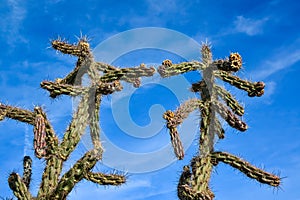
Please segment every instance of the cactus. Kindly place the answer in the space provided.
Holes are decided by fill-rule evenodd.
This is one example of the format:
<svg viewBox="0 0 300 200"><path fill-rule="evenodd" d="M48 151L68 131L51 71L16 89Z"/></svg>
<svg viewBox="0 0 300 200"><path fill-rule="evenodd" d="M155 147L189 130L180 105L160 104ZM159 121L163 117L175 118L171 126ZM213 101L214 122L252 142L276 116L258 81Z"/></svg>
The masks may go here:
<svg viewBox="0 0 300 200"><path fill-rule="evenodd" d="M45 81L41 82L40 86L48 91L51 98L55 98L61 95L66 95L74 97L80 97L80 102L66 131L63 136L62 141L59 140L46 114L41 107L35 107L33 111L28 110L8 105L0 104L0 119L9 118L32 125L34 128L34 139L33 143L35 156L40 159L45 159L45 166L37 196L34 197L29 190L31 175L31 169L32 161L29 156L24 156L23 169L24 167L23 178L15 172L11 173L8 179L9 186L18 199L27 200L37 199L42 200L59 200L66 199L68 195L77 183L84 179L100 185L120 185L126 182L126 176L123 174L107 174L91 171L98 161L101 160L103 151L100 138L99 114L101 102L101 97L122 90L122 86L120 80L132 83L134 87L139 87L140 83L140 77L145 76L152 76L155 71L154 67L148 68L143 64L138 67L121 69L107 64L94 61L90 46L86 37L81 37L77 44L71 44L59 38L52 41L52 47L56 50L64 54L68 54L78 58L75 68L64 79L56 79L54 82L50 81ZM90 133L93 144L93 149L85 153L65 174L61 174L63 163L67 160L78 144L87 126L89 126ZM82 77L87 73L91 81L88 86L83 86Z"/></svg>
<svg viewBox="0 0 300 200"><path fill-rule="evenodd" d="M171 137L171 141L175 154L180 161L184 158L184 151L177 128L190 113L195 110L199 110L201 114L200 129L199 151L196 156L192 158L190 165L184 166L183 171L180 177L177 189L177 194L180 200L212 200L215 196L209 187L209 183L213 167L222 162L236 168L247 176L260 182L271 186L278 187L281 180L278 176L264 171L253 166L249 163L237 157L226 152L218 152L214 150L214 141L216 135L220 139L225 138L225 133L218 116L224 119L231 127L241 131L247 131L247 124L239 118L244 114L244 109L226 89L216 84L215 79L220 79L239 89L246 91L249 97L261 97L264 93L264 82L252 82L241 79L233 74L242 68L242 57L237 53L231 53L228 59L220 60L213 60L210 46L204 43L201 50L202 58L202 62L195 61L191 62L183 62L178 64L174 64L169 60L164 60L158 70L162 77L169 77L191 71L198 71L202 72L202 80L192 84L191 92L200 93L200 99L190 99L179 106L175 112L169 110L164 113L163 117L166 121L167 126Z"/></svg>

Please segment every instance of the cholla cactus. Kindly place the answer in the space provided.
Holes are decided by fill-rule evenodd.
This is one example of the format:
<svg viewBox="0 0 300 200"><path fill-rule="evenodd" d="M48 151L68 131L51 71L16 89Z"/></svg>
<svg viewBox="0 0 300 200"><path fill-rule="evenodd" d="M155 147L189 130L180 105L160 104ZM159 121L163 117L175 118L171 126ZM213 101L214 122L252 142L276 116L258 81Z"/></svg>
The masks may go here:
<svg viewBox="0 0 300 200"><path fill-rule="evenodd" d="M78 57L75 69L64 78L55 80L54 82L46 81L41 82L41 87L49 91L50 97L55 98L60 95L77 96L81 98L79 105L61 141L60 142L45 113L41 107L35 107L33 111L23 109L6 105L0 103L0 119L9 118L32 125L34 128L34 139L33 144L36 158L45 159L46 165L42 177L41 183L36 197L30 194L29 188L31 177L31 158L27 156L24 157L24 170L23 177L14 172L9 175L8 182L10 187L17 198L24 200L38 199L43 200L60 200L65 199L77 183L83 179L88 180L100 185L119 185L126 182L126 176L117 174L107 174L91 171L97 162L101 160L103 151L100 139L99 112L100 109L101 97L122 90L120 80L126 81L133 84L137 88L140 84L140 77L145 76L152 76L155 71L154 68L146 68L144 64L134 68L124 68L120 69L107 64L94 61L94 59L87 39L83 36L77 44L70 44L60 39L52 41L52 47L57 50L63 53ZM82 136L88 125L94 148L83 155L65 174L61 175L63 163L67 160L70 154L74 151ZM87 73L90 79L90 85L84 87L82 83L82 77Z"/></svg>
<svg viewBox="0 0 300 200"><path fill-rule="evenodd" d="M251 82L241 79L232 73L238 71L242 65L242 57L237 53L231 53L228 59L212 61L212 54L209 45L203 44L201 49L202 57L202 62L193 61L174 64L169 60L164 60L158 71L163 78L197 70L202 72L202 80L193 84L191 90L200 93L201 98L190 99L179 106L175 112L171 111L166 111L163 116L166 121L170 133L172 146L175 154L180 161L184 156L184 151L177 128L191 112L198 109L201 114L200 130L199 153L191 161L190 166L184 166L182 174L179 181L177 190L178 196L181 200L212 200L214 195L209 186L212 171L214 166L221 162L225 163L239 170L249 177L255 179L261 183L268 184L277 188L280 183L280 178L275 175L266 172L253 166L249 163L235 156L225 152L218 152L214 150L214 142L216 134L220 140L225 137L225 132L219 120L218 115L224 119L231 127L244 132L248 126L238 117L244 115L244 109L226 89L216 84L214 79L218 78L234 86L247 92L249 97L260 96L264 94L264 82Z"/></svg>

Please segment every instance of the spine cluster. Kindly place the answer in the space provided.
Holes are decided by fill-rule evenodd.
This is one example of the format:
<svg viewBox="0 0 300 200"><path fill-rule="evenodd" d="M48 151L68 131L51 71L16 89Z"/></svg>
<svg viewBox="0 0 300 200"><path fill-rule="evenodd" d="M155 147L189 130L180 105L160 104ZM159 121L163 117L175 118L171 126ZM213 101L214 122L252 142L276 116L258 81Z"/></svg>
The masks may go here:
<svg viewBox="0 0 300 200"><path fill-rule="evenodd" d="M252 82L241 79L233 74L242 68L242 57L237 53L231 53L228 59L220 60L213 60L211 51L209 45L205 44L201 48L202 62L192 61L194 62L183 62L178 64L174 64L169 60L164 60L158 70L162 77L168 77L192 71L200 71L202 74L202 80L192 84L191 91L200 94L200 99L190 99L180 105L174 112L169 110L164 113L163 117L166 121L167 127L170 133L172 146L175 154L180 161L184 158L184 151L177 128L192 111L197 110L201 113L200 127L199 148L198 153L191 161L190 166L184 166L183 171L180 177L177 189L178 197L182 200L212 200L215 196L209 187L209 183L213 167L222 162L236 168L247 176L265 184L278 187L281 179L277 176L266 172L253 166L249 163L235 156L225 152L218 152L214 150L214 141L216 136L220 139L224 139L225 133L220 121L220 117L224 119L231 127L240 131L247 131L247 124L239 118L244 114L244 109L232 95L224 88L215 83L217 78L239 89L246 91L249 97L261 97L264 93L264 82Z"/></svg>

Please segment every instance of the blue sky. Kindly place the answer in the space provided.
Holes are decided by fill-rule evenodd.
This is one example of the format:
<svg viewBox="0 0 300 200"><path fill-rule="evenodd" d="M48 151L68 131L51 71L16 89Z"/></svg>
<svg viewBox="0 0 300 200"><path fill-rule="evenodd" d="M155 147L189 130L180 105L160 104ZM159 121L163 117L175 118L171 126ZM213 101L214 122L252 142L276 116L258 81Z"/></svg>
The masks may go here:
<svg viewBox="0 0 300 200"><path fill-rule="evenodd" d="M62 97L56 100L49 99L47 92L39 88L39 83L43 80L51 80L66 75L73 68L75 59L58 53L50 48L50 39L55 39L59 35L74 43L81 32L89 36L93 48L117 34L136 28L154 27L165 28L183 34L199 43L208 40L212 45L214 58L224 58L231 52L239 52L243 58L244 68L237 74L246 79L256 81L263 80L266 84L265 96L258 98L248 98L246 94L226 85L245 106L246 113L243 118L251 128L244 133L240 133L226 126L226 138L215 145L217 150L227 151L271 172L279 173L284 178L280 189L274 189L249 179L239 172L223 164L218 166L212 176L211 184L217 200L251 199L300 200L299 186L300 150L300 115L299 96L300 52L299 15L300 5L293 0L252 1L188 1L170 0L114 1L76 0L71 2L62 0L34 1L0 0L0 42L1 46L0 65L0 102L31 109L36 105L43 105L57 133L61 136L71 118L73 100L67 97ZM140 170L148 168L150 160L154 167L171 160L171 164L151 172L129 174L128 183L119 187L101 187L88 182L80 182L68 199L104 198L108 200L122 199L127 200L139 200L176 199L176 186L182 167L188 164L195 152L197 143L190 144L184 160L175 162L170 150L156 159L147 157L149 153L165 147L169 144L169 135L163 124L162 114L165 109L175 109L184 98L177 100L176 95L190 98L187 85L178 84L178 91L170 88L179 80L175 77L165 80L155 77L143 79L144 86L134 91L131 86L125 84L125 91L104 98L101 113L102 129L109 141L125 151L136 153L145 153L145 162L131 159L119 166L125 170L138 165ZM0 196L6 197L13 196L7 184L7 179L12 170L22 174L22 159L24 155L32 155L32 127L10 120L4 120L0 125ZM140 49L121 56L111 63L123 67L135 66L142 62L147 63L158 63L167 58L171 58L175 62L180 62L186 59L172 53L156 49ZM119 126L114 113L114 108L118 102L126 97L126 91L131 91L128 107L132 121L138 126L145 129L148 135L144 136L131 135ZM44 162L34 158L33 165L33 180L31 190L35 195L39 184ZM194 113L180 129L189 131L192 137L197 127L197 113ZM67 170L86 150L86 146L82 142L63 170ZM182 77L189 82L196 82L199 78L198 73L190 73ZM112 170L100 163L95 170L106 171ZM160 129L155 135L151 135L152 127ZM123 43L115 47L116 50L130 44ZM184 49L191 47L180 44L175 48ZM144 40L152 40L150 33ZM105 61L106 57L98 60Z"/></svg>

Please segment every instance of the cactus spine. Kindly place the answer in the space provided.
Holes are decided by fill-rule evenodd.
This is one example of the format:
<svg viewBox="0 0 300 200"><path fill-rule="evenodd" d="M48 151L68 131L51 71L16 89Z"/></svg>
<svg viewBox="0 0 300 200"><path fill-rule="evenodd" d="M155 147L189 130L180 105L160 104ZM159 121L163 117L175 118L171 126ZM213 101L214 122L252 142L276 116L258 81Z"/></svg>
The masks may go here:
<svg viewBox="0 0 300 200"><path fill-rule="evenodd" d="M244 115L244 109L226 89L216 84L215 79L218 78L238 88L247 92L249 97L262 96L264 92L264 82L251 82L241 79L233 74L239 70L242 66L242 57L237 53L231 53L228 59L220 60L213 60L211 50L209 44L203 44L201 50L202 58L202 62L193 61L174 64L169 60L164 60L158 70L162 77L169 77L191 71L202 71L202 80L192 84L191 92L200 93L200 99L191 99L181 104L175 112L167 111L163 115L170 133L172 146L175 154L180 161L184 156L184 150L176 127L193 111L197 109L201 112L200 131L199 152L191 161L190 166L184 166L183 171L180 177L177 190L178 197L182 200L212 200L215 196L209 186L212 170L220 161L239 170L249 177L255 179L261 183L267 184L276 187L280 185L280 177L266 172L253 166L249 163L235 156L225 152L218 152L214 150L214 144L215 134L220 140L225 137L225 132L218 118L218 115L224 119L231 127L241 131L247 130L247 124L238 117Z"/></svg>
<svg viewBox="0 0 300 200"><path fill-rule="evenodd" d="M42 177L41 183L36 197L30 194L29 189L31 177L31 169L32 161L29 156L25 156L23 165L24 167L23 177L14 172L10 174L8 180L9 186L18 199L27 200L39 199L40 200L59 200L66 199L68 195L77 183L84 179L88 180L100 185L120 185L126 182L126 175L113 173L107 174L91 171L98 161L102 159L103 149L100 140L100 135L99 114L101 101L101 97L122 90L122 86L120 80L130 82L136 87L140 87L140 77L147 76L152 76L155 71L154 67L148 68L143 64L138 67L121 69L107 64L94 61L89 44L86 37L82 37L77 44L70 44L63 40L59 39L52 41L52 47L64 54L69 54L78 58L75 68L64 79L56 79L54 82L50 81L44 81L39 85L44 89L48 90L51 98L55 98L61 95L66 95L74 97L80 97L80 102L65 133L61 142L57 137L46 114L41 107L35 107L33 111L2 104L0 102L0 120L7 118L30 124L34 127L34 139L33 144L36 158L45 159L46 163ZM83 155L65 174L61 174L63 164L75 149L79 142L88 125L94 148ZM82 78L86 73L90 79L90 85L84 87L82 83ZM103 73L102 77L99 72Z"/></svg>

